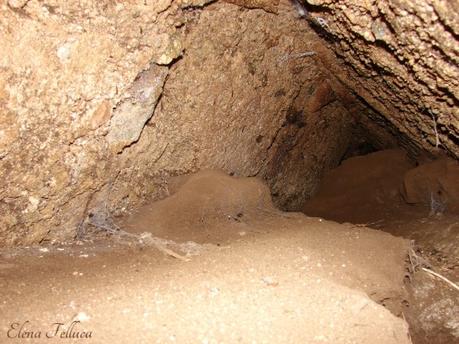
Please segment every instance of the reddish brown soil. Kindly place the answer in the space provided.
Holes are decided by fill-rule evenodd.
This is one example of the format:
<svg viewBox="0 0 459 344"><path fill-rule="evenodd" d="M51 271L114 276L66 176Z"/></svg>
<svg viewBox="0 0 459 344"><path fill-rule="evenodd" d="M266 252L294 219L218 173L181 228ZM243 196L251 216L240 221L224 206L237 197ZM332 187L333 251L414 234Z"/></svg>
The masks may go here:
<svg viewBox="0 0 459 344"><path fill-rule="evenodd" d="M267 188L255 179L236 179L217 172L203 172L179 183L178 191L167 199L145 207L118 224L125 230L109 235L100 231L94 240L66 246L62 245L16 249L1 252L0 264L1 322L0 343L51 342L43 336L56 328L52 324L60 321L69 327L72 321L79 321L73 331L92 331L92 339L85 341L96 343L391 343L410 343L405 321L393 314L401 315L401 301L405 298L403 283L408 242L383 232L349 224L339 224L294 213L282 213L272 206ZM25 324L25 331L41 333L42 339L9 339L6 335L19 336L14 323ZM391 311L380 304L386 303Z"/></svg>
<svg viewBox="0 0 459 344"><path fill-rule="evenodd" d="M455 212L458 208L458 192L459 178L457 161L440 161L415 167L406 157L402 151L388 150L349 159L325 177L317 195L305 204L304 211L308 216L318 216L331 220L344 223L366 224L367 226L388 232L396 236L413 240L418 254L423 257L432 270L446 277L457 284L459 280L459 215ZM421 270L413 275L406 287L409 295L403 312L410 324L410 331L414 344L443 343L447 344L459 342L459 292L446 283ZM431 196L439 197L432 205ZM406 200L412 203L407 205Z"/></svg>

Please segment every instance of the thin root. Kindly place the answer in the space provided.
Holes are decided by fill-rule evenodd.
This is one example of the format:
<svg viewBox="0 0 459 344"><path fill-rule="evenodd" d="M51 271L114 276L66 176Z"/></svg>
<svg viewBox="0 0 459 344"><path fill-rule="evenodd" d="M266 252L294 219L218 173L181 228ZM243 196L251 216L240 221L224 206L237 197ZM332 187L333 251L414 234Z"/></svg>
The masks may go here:
<svg viewBox="0 0 459 344"><path fill-rule="evenodd" d="M427 268L422 267L424 268L422 268L423 271L428 273L442 280L447 283L455 289L459 291L459 286L455 283L451 281L445 277Z"/></svg>

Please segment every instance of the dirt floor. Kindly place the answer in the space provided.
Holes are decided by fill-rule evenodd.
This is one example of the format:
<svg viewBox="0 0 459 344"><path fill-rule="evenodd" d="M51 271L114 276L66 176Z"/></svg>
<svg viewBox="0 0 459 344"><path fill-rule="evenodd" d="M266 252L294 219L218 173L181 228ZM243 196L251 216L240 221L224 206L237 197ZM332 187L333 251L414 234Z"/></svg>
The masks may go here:
<svg viewBox="0 0 459 344"><path fill-rule="evenodd" d="M272 206L267 187L254 178L233 178L218 172L206 171L176 183L177 191L167 199L145 207L119 223L121 231L100 214L93 214L90 219L93 229L100 229L96 239L69 245L54 245L7 250L2 251L0 264L1 318L1 342L28 342L24 338L34 336L29 342L49 342L48 336L59 342L60 338L92 335L90 339L77 339L101 343L338 343L410 343L406 322L381 305L384 300L392 300L391 311L401 313L400 305L405 296L403 289L406 256L409 242L386 233L352 225L342 225L317 218L309 218L299 213L282 213Z"/></svg>
<svg viewBox="0 0 459 344"><path fill-rule="evenodd" d="M379 172L367 178L367 190L363 180L358 181L368 202L359 205L367 206L370 198L384 205L360 209L350 195L331 200L324 187L316 199L305 205L305 212L316 217L308 217L301 213L284 213L273 207L268 188L256 178L234 178L217 171L203 171L195 175L171 180L169 184L170 197L149 205L116 222L103 210L91 214L85 224L86 234L79 242L2 250L0 254L0 343L65 341L103 343L410 343L412 335L414 343L445 343L457 329L457 293L444 282L422 272L408 272L419 263L410 263L408 258L424 257L430 261L433 269L454 280L457 272L457 248L458 216L429 214L429 209L418 206L402 207L403 201L387 203L387 199L398 199L400 179L393 191L391 183L382 182L382 197L372 178L380 178ZM378 168L376 163L367 162L366 175ZM415 240L422 252L412 250L412 244L401 236ZM392 165L409 170L414 166L407 162ZM406 161L397 153L388 153L391 157ZM394 171L394 179L400 178L399 171ZM324 217L345 223L326 221Z"/></svg>
<svg viewBox="0 0 459 344"><path fill-rule="evenodd" d="M435 272L458 284L459 278L459 219L458 210L459 166L457 162L446 160L420 164L420 166L409 160L403 152L398 150L387 150L349 159L326 176L316 197L306 203L303 211L310 216L319 216L342 223L362 224L394 235L412 240L415 255L423 261L412 262L418 266L414 268L406 284L408 295L405 304L404 315L410 325L410 333L414 344L446 343L459 343L459 291L445 282L422 269L421 265Z"/></svg>

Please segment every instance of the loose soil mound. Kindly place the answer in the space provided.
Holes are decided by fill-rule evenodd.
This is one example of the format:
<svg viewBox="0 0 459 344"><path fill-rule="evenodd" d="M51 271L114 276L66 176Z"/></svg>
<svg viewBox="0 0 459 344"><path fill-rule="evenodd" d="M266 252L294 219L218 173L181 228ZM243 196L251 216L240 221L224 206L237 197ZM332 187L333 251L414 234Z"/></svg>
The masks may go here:
<svg viewBox="0 0 459 344"><path fill-rule="evenodd" d="M458 284L459 278L459 218L457 214L459 195L459 166L457 161L443 159L427 163L414 167L407 161L404 152L391 150L378 152L346 160L343 164L325 176L320 189L316 196L305 204L304 212L311 216L321 216L327 219L343 222L363 223L398 236L413 240L418 255L422 256L424 266ZM411 283L407 284L408 296L404 314L410 325L410 331L414 344L447 344L459 341L459 297L456 289L446 282L419 268L417 273L410 277Z"/></svg>
<svg viewBox="0 0 459 344"><path fill-rule="evenodd" d="M339 167L329 172L323 179L317 194L311 200L307 201L303 209L304 213L311 216L319 216L341 222L366 223L386 216L392 209L400 206L403 202L400 193L400 189L405 173L414 167L402 150L386 150L363 156L354 157L344 161Z"/></svg>
<svg viewBox="0 0 459 344"><path fill-rule="evenodd" d="M2 336L5 340L12 323L30 321L25 327L30 330L50 331L51 323L60 322L69 325L73 319L81 322L76 329L92 331L94 342L101 343L254 343L409 343L407 324L375 301L395 300L394 305L403 298L404 261L408 246L407 241L367 228L339 224L294 213L282 213L271 206L268 189L256 179L231 178L219 172L206 171L187 179L170 198L145 207L120 223L129 235L112 235L108 241L87 242L80 246L56 246L4 251L0 262L0 288L3 301L0 305ZM151 237L160 239L167 248L187 257L187 262L144 244L147 228ZM140 239L122 242L125 237ZM193 244L193 252L185 250Z"/></svg>

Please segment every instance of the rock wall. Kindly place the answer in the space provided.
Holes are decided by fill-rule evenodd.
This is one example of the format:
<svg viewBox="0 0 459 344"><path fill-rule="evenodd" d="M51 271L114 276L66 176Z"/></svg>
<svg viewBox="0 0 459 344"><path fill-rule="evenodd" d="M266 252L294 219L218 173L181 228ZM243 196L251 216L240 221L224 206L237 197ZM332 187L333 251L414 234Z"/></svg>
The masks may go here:
<svg viewBox="0 0 459 344"><path fill-rule="evenodd" d="M275 203L286 209L296 209L314 192L323 173L338 164L343 156L351 156L362 143L378 148L389 148L399 145L414 153L424 150L437 154L442 149L457 158L459 154L457 12L456 5L445 1L347 1L309 0L307 6L298 0L162 0L158 1L26 0L0 0L0 205L0 245L28 244L48 240L66 240L83 233L91 217L103 220L130 210L147 200L165 198L169 193L168 178L206 168L216 168L238 176L258 176L268 181Z"/></svg>
<svg viewBox="0 0 459 344"><path fill-rule="evenodd" d="M355 117L348 112L351 102L341 100L344 91L325 68L318 53L313 50L320 42L306 22L297 16L286 1L270 11L271 2L261 1L207 4L211 1L114 1L2 0L0 4L0 104L2 113L0 119L0 245L29 244L43 241L71 239L84 231L90 217L101 219L127 211L148 199L158 199L168 195L167 178L205 168L219 168L234 175L259 176L268 180L277 203L291 209L298 207L302 199L313 193L323 171L338 163L353 140Z"/></svg>
<svg viewBox="0 0 459 344"><path fill-rule="evenodd" d="M308 55L312 41L316 39L304 22L296 20L294 16L278 16L259 10L247 10L231 5L220 4L207 7L202 13L191 12L188 17L188 31L184 42L185 56L172 67L157 111L145 129L139 142L124 153L123 158L128 166L119 180L122 187L130 192L132 180L136 179L135 185L143 185L148 194L155 193L148 185L148 180L133 171L145 169L152 175L189 173L201 168L220 168L229 173L244 176L261 176L268 180L278 204L291 208L299 205L298 199L312 192L323 170L338 163L350 141L352 119L337 99L316 57Z"/></svg>
<svg viewBox="0 0 459 344"><path fill-rule="evenodd" d="M415 145L436 155L442 150L455 158L459 158L459 47L458 43L459 27L459 5L458 1L436 0L419 1L405 0L364 1L360 0L304 0L309 19L320 34L329 41L329 45L342 60L341 67L336 64L335 74L340 80L361 97L375 110L374 120L378 114L387 120Z"/></svg>
<svg viewBox="0 0 459 344"><path fill-rule="evenodd" d="M164 66L181 54L180 39L181 29L174 25L177 8L168 1L118 3L110 1L0 1L0 43L2 50L0 57L0 185L0 243L5 244L36 242L48 238L67 238L73 234L86 211L89 199L113 178L117 170L115 153L121 146L130 144L139 136L143 125L152 114L155 102L161 92L167 70ZM129 103L134 105L131 119L138 123L122 123L123 112ZM120 128L126 124L126 133L120 133ZM142 106L149 111L141 113ZM146 79L149 85L142 84Z"/></svg>

